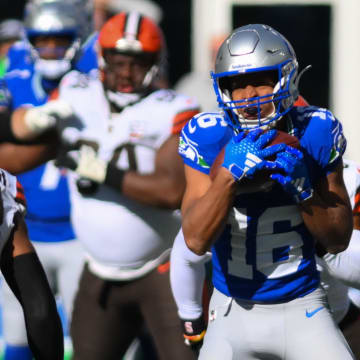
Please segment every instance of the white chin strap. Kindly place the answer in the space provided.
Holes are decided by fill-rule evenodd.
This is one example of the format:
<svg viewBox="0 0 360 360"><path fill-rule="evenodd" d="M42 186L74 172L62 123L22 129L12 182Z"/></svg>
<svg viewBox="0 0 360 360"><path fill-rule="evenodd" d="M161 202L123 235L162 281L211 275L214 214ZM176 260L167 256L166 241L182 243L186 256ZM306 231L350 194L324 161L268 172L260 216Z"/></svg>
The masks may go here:
<svg viewBox="0 0 360 360"><path fill-rule="evenodd" d="M136 93L127 93L115 92L108 90L107 91L107 96L109 100L109 101L122 108L132 104L140 100L141 95Z"/></svg>
<svg viewBox="0 0 360 360"><path fill-rule="evenodd" d="M40 58L35 61L35 70L39 73L45 78L50 80L54 80L59 78L61 77L66 73L71 70L71 63L70 61L66 59L56 60L48 60Z"/></svg>

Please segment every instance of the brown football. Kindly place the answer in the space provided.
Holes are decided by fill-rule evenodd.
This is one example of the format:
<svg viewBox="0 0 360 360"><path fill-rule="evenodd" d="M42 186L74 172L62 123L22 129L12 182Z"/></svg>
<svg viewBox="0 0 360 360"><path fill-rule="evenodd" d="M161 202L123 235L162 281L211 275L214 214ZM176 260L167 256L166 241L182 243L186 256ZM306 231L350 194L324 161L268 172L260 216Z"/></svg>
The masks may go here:
<svg viewBox="0 0 360 360"><path fill-rule="evenodd" d="M263 190L271 186L272 181L269 177L271 170L262 170L255 175L253 179L243 179L239 185L239 192L247 193L256 191ZM284 143L290 146L295 148L300 149L300 145L299 141L296 137L289 134L283 131L277 130L277 134L272 141L268 143L266 147L280 143ZM210 178L214 179L223 162L224 158L224 147L215 160L210 170ZM274 160L274 156L268 159L270 160Z"/></svg>

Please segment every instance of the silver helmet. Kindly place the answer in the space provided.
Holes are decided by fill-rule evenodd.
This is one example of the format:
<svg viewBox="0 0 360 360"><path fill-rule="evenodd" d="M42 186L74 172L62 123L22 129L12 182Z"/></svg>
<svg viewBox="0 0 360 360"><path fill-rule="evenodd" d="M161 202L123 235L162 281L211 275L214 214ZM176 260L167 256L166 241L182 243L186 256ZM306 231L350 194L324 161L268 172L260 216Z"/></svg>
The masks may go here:
<svg viewBox="0 0 360 360"><path fill-rule="evenodd" d="M211 73L214 88L219 106L224 111L226 119L233 127L244 130L248 130L260 127L264 128L271 127L290 110L298 96L298 62L294 51L290 43L278 32L269 26L260 24L252 24L235 29L227 38L220 47L217 54L215 65L215 71ZM247 73L261 72L264 71L273 71L276 77L276 83L272 96L258 96L238 101L233 101L230 90L228 86L229 78ZM274 110L271 114L261 117L261 105L270 102L274 103ZM251 109L257 112L256 118L248 119L241 115L238 109Z"/></svg>
<svg viewBox="0 0 360 360"><path fill-rule="evenodd" d="M71 69L73 60L81 45L81 38L78 14L76 7L71 2L60 0L36 1L28 4L25 11L24 24L26 35L34 60L36 69L46 78L51 79L56 79L62 76ZM53 60L45 59L41 58L41 49L34 47L34 39L39 36L66 36L71 40L70 45L62 51L63 55L58 58Z"/></svg>
<svg viewBox="0 0 360 360"><path fill-rule="evenodd" d="M62 0L61 3L69 3L73 8L73 12L76 16L79 29L79 35L83 43L94 31L94 21L93 17L94 11L94 0ZM31 0L30 3L38 6L44 3L55 3L60 1L58 0Z"/></svg>

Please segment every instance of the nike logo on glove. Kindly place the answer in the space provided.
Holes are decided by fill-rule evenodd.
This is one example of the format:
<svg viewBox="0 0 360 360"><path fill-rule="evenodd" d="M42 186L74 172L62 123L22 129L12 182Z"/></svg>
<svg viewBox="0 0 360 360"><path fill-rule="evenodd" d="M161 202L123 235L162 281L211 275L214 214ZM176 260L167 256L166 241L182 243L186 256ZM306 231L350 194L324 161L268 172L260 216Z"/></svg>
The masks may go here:
<svg viewBox="0 0 360 360"><path fill-rule="evenodd" d="M310 312L307 309L306 312L306 317L310 318L316 314L317 313L325 307L323 306L321 306L319 307L314 310Z"/></svg>

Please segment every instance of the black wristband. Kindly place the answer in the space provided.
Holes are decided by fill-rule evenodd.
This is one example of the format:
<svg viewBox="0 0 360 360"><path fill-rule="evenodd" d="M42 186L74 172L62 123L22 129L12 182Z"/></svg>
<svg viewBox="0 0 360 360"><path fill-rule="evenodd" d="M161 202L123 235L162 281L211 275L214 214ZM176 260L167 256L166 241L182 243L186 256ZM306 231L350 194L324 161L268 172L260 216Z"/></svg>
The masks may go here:
<svg viewBox="0 0 360 360"><path fill-rule="evenodd" d="M114 165L110 163L109 163L107 167L106 175L105 177L104 184L105 184L114 188L118 190L122 191L122 189L124 178L126 171L122 169L120 169Z"/></svg>
<svg viewBox="0 0 360 360"><path fill-rule="evenodd" d="M7 112L0 112L0 142L18 142L18 141L14 135L11 126L11 117L10 112L6 111Z"/></svg>
<svg viewBox="0 0 360 360"><path fill-rule="evenodd" d="M318 257L323 258L324 255L328 253L326 249L318 242L316 242L315 247L315 252Z"/></svg>
<svg viewBox="0 0 360 360"><path fill-rule="evenodd" d="M199 318L191 320L180 319L182 328L184 332L185 335L197 335L201 333L205 330L206 326L205 319L204 321L203 313Z"/></svg>

